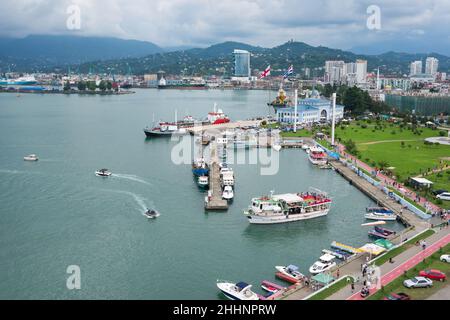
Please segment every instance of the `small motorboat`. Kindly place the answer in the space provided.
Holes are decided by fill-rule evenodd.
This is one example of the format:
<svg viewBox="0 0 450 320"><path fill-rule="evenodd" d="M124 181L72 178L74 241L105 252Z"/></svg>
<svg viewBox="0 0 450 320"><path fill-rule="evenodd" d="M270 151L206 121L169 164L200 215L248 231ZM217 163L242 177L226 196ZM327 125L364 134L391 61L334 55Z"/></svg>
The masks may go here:
<svg viewBox="0 0 450 320"><path fill-rule="evenodd" d="M377 226L372 230L371 230L368 232L369 236L373 236L372 237L385 239L389 238L391 236L396 234L396 232L388 229L382 228Z"/></svg>
<svg viewBox="0 0 450 320"><path fill-rule="evenodd" d="M228 201L231 201L234 197L234 192L232 186L227 185L227 186L224 187L224 192L223 190L222 198Z"/></svg>
<svg viewBox="0 0 450 320"><path fill-rule="evenodd" d="M29 155L24 157L24 161L37 161L40 159L34 154Z"/></svg>
<svg viewBox="0 0 450 320"><path fill-rule="evenodd" d="M335 261L333 261L337 258L333 255L329 254L325 254L319 258L319 261L315 262L310 268L309 270L311 274L317 274L322 273L329 270L337 265Z"/></svg>
<svg viewBox="0 0 450 320"><path fill-rule="evenodd" d="M160 215L160 213L155 210L151 210L149 209L144 213L147 218L150 219L154 219L159 217Z"/></svg>
<svg viewBox="0 0 450 320"><path fill-rule="evenodd" d="M287 280L290 282L298 282L306 278L305 277L304 275L298 271L300 269L296 266L294 265L290 265L288 266L276 266L275 269L284 276L283 279Z"/></svg>
<svg viewBox="0 0 450 320"><path fill-rule="evenodd" d="M209 177L207 176L202 176L198 177L197 183L200 188L207 188L209 185Z"/></svg>
<svg viewBox="0 0 450 320"><path fill-rule="evenodd" d="M268 292L274 294L281 290L286 289L282 287L270 282L265 280L261 283L261 287L263 290Z"/></svg>
<svg viewBox="0 0 450 320"><path fill-rule="evenodd" d="M251 290L252 286L244 282L234 283L231 282L218 280L217 282L217 286L226 297L232 300L259 300L259 296Z"/></svg>
<svg viewBox="0 0 450 320"><path fill-rule="evenodd" d="M396 221L397 218L393 211L386 208L367 208L366 211L365 218L369 220L373 220L392 221Z"/></svg>
<svg viewBox="0 0 450 320"><path fill-rule="evenodd" d="M103 177L109 177L113 174L107 169L101 169L95 172L96 176Z"/></svg>

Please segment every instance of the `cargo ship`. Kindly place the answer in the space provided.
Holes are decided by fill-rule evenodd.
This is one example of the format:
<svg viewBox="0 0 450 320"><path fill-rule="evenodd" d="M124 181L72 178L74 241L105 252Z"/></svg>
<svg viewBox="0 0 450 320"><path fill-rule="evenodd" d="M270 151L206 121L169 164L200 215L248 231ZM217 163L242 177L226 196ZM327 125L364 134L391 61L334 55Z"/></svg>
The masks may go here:
<svg viewBox="0 0 450 320"><path fill-rule="evenodd" d="M36 79L32 76L25 76L27 77L22 77L15 79L0 79L0 85L20 85L18 86L27 85L32 85L37 84L37 83Z"/></svg>

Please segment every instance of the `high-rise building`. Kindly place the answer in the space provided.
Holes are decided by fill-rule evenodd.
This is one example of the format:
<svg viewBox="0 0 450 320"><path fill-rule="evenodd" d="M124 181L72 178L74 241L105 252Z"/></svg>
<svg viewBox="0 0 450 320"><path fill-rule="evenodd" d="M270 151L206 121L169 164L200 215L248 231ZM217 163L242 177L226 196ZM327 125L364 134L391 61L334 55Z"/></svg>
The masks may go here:
<svg viewBox="0 0 450 320"><path fill-rule="evenodd" d="M417 75L422 73L422 61L415 61L411 63L410 68L410 76L412 76Z"/></svg>
<svg viewBox="0 0 450 320"><path fill-rule="evenodd" d="M364 84L366 83L367 75L367 61L358 59L357 61L356 59L356 80L358 84Z"/></svg>
<svg viewBox="0 0 450 320"><path fill-rule="evenodd" d="M250 59L250 52L245 50L240 50L236 49L233 53L235 57L235 77L245 77L249 78L251 76Z"/></svg>
<svg viewBox="0 0 450 320"><path fill-rule="evenodd" d="M345 75L354 74L356 74L357 70L357 66L356 63L350 62L352 63L346 63L344 69L344 71Z"/></svg>
<svg viewBox="0 0 450 320"><path fill-rule="evenodd" d="M426 63L425 72L426 74L434 76L437 74L438 70L438 68L439 60L433 57L429 57L426 59Z"/></svg>
<svg viewBox="0 0 450 320"><path fill-rule="evenodd" d="M343 61L326 61L325 64L325 80L326 82L335 83L339 83L341 82L344 75L344 68L345 62Z"/></svg>

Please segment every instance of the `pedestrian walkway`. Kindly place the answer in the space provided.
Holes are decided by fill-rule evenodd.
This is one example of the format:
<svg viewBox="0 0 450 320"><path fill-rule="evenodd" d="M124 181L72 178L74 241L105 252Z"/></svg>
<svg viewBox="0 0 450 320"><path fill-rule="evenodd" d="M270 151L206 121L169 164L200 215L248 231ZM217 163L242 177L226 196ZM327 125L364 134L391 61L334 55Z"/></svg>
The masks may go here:
<svg viewBox="0 0 450 320"><path fill-rule="evenodd" d="M450 229L446 228L441 230L435 234L426 239L428 246L424 251L420 246L412 247L393 258L393 263L387 262L380 267L380 271L382 276L380 284L384 286L403 274L405 270L409 270L410 269L419 263L425 258L430 256L440 248L450 243ZM328 300L363 300L360 295L360 292L363 286L360 282L355 285L355 290L352 292L350 285L329 297ZM372 296L378 289L373 289L369 292Z"/></svg>

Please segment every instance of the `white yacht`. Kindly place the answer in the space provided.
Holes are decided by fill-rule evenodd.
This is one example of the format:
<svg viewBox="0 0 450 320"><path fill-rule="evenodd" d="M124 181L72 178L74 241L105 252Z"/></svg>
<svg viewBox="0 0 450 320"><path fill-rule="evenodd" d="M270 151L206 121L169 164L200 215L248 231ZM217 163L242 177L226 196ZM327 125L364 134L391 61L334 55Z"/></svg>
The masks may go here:
<svg viewBox="0 0 450 320"><path fill-rule="evenodd" d="M24 157L24 161L37 161L39 160L37 156L34 154L29 155Z"/></svg>
<svg viewBox="0 0 450 320"><path fill-rule="evenodd" d="M244 282L240 282L235 284L230 282L218 280L217 282L217 286L226 297L232 300L259 300L258 295L251 290L252 286Z"/></svg>
<svg viewBox="0 0 450 320"><path fill-rule="evenodd" d="M224 189L223 193L222 198L228 201L231 201L234 197L234 192L232 186L228 186L228 185L224 187Z"/></svg>
<svg viewBox="0 0 450 320"><path fill-rule="evenodd" d="M397 217L392 210L390 210L386 208L380 208L374 207L376 208L367 208L366 211L365 218L369 220L388 221L396 221Z"/></svg>
<svg viewBox="0 0 450 320"><path fill-rule="evenodd" d="M304 279L305 277L303 274L298 271L300 269L296 266L294 265L290 265L288 266L276 266L275 269L287 277L297 281L300 281Z"/></svg>
<svg viewBox="0 0 450 320"><path fill-rule="evenodd" d="M337 258L333 255L329 254L325 254L319 258L319 261L315 262L310 268L309 270L311 274L317 274L322 273L329 270L337 265L335 261L333 261Z"/></svg>

